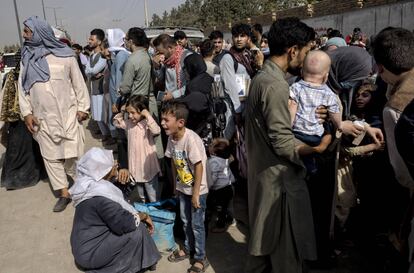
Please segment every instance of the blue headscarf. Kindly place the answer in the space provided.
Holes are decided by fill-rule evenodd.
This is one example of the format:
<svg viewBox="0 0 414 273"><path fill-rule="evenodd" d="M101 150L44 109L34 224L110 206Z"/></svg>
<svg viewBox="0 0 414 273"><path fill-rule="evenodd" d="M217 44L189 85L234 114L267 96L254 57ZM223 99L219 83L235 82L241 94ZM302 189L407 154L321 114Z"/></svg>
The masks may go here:
<svg viewBox="0 0 414 273"><path fill-rule="evenodd" d="M33 35L31 40L25 40L22 50L22 62L23 66L22 77L22 82L23 88L27 93L35 82L45 82L49 80L50 76L49 66L45 58L45 55L52 54L58 57L70 57L75 56L74 51L65 44L57 39L54 35L53 29L51 27L46 21L40 19L36 16L32 16L25 21L24 25L28 27L32 31Z"/></svg>

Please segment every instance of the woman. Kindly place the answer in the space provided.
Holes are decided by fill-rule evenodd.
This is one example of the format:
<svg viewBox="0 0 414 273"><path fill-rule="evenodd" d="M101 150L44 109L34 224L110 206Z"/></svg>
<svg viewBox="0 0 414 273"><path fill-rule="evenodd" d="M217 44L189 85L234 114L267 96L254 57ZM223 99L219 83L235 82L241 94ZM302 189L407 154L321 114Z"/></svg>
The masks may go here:
<svg viewBox="0 0 414 273"><path fill-rule="evenodd" d="M186 87L185 96L179 99L181 102L185 102L190 111L186 127L196 132L201 137L205 137L204 133L207 122L211 112L209 104L209 98L212 87L213 79L207 72L207 67L201 56L197 54L192 54L185 58L184 65L186 69L188 80Z"/></svg>
<svg viewBox="0 0 414 273"><path fill-rule="evenodd" d="M21 119L20 109L18 101L17 84L20 71L20 52L16 53L17 63L17 67L8 73L5 78L5 82L3 90L3 97L1 105L1 111L0 120L7 123L3 126L5 140L1 140L6 142L6 150L1 177L1 186L9 190L18 189L35 185L43 177L45 177L45 172L43 162L37 142L33 140L32 136Z"/></svg>
<svg viewBox="0 0 414 273"><path fill-rule="evenodd" d="M139 213L128 203L123 198L122 192L109 181L116 175L112 151L92 147L79 161L77 167L77 178L76 182L69 191L76 209L75 213L71 238L72 253L78 266L86 272L113 273L117 272L130 273L140 272L147 269L155 270L155 265L161 257L150 235L155 228L149 216L143 213Z"/></svg>

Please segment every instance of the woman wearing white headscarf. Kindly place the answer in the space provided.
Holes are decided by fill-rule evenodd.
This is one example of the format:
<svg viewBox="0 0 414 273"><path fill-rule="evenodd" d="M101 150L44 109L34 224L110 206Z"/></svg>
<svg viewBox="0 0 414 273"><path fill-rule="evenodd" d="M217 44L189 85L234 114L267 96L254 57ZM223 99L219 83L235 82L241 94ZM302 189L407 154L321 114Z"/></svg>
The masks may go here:
<svg viewBox="0 0 414 273"><path fill-rule="evenodd" d="M125 64L127 60L131 53L124 47L124 43L125 33L120 29L107 29L107 37L109 45L109 50L111 54L111 59L112 63L110 67L110 71L109 90L111 101L111 118L112 114L116 114L121 109L117 109L117 102L120 96L118 90L122 80L124 69ZM124 130L118 129L116 135L117 139L118 159L121 169L119 173L121 177L128 177L126 170L128 169L127 146L127 142Z"/></svg>
<svg viewBox="0 0 414 273"><path fill-rule="evenodd" d="M74 205L76 209L75 213L71 238L72 253L78 266L86 272L103 273L113 273L117 272L134 273L150 268L154 269L156 264L161 257L153 240L150 235L153 231L154 227L148 215L138 212L128 203L124 200L122 192L109 181L116 173L112 151L98 148L91 148L79 161L77 167L77 180L70 190Z"/></svg>
<svg viewBox="0 0 414 273"><path fill-rule="evenodd" d="M53 210L55 212L63 211L69 202L68 185L67 175L74 177L75 173L75 160L83 154L84 134L81 122L87 118L90 104L88 91L76 59L74 51L65 44L55 38L52 28L47 22L36 17L31 17L24 22L24 31L23 36L25 40L22 50L22 62L19 83L19 102L21 113L28 129L39 144L41 152L49 179L54 190L60 192L60 196Z"/></svg>
<svg viewBox="0 0 414 273"><path fill-rule="evenodd" d="M109 47L109 51L111 54L112 65L111 66L110 91L112 103L114 105L119 97L118 90L122 79L122 75L124 70L124 66L130 54L124 46L124 42L125 34L121 29L107 29L107 36Z"/></svg>

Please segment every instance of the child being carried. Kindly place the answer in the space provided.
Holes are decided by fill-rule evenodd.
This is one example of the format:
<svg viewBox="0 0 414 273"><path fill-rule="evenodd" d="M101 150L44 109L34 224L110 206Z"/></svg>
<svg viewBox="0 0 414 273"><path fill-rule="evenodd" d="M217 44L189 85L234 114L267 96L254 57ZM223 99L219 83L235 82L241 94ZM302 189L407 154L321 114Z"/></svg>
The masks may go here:
<svg viewBox="0 0 414 273"><path fill-rule="evenodd" d="M291 116L293 133L297 139L310 146L317 147L319 152L323 152L329 144L329 141L322 141L325 131L324 127L317 118L315 112L318 107L322 105L326 107L328 111L330 119L339 130L342 126L341 110L338 97L326 84L328 78L331 62L330 58L324 51L312 51L305 57L302 74L303 79L293 84L290 88L289 109ZM304 162L309 172L316 172L316 167L305 158Z"/></svg>

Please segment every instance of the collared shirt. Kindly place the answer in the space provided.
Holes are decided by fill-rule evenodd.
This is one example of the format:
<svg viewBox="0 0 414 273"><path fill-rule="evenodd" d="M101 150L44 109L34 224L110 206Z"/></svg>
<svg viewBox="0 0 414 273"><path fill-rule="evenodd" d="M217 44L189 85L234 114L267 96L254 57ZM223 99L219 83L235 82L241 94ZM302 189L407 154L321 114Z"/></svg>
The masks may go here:
<svg viewBox="0 0 414 273"><path fill-rule="evenodd" d="M323 105L327 107L329 112L334 113L340 113L340 107L336 94L325 84L319 86L311 84L302 80L295 83L290 87L290 98L298 104L297 111L293 125L293 131L300 132L309 135L315 135L322 136L324 131L323 125L319 123L315 113L317 107Z"/></svg>

